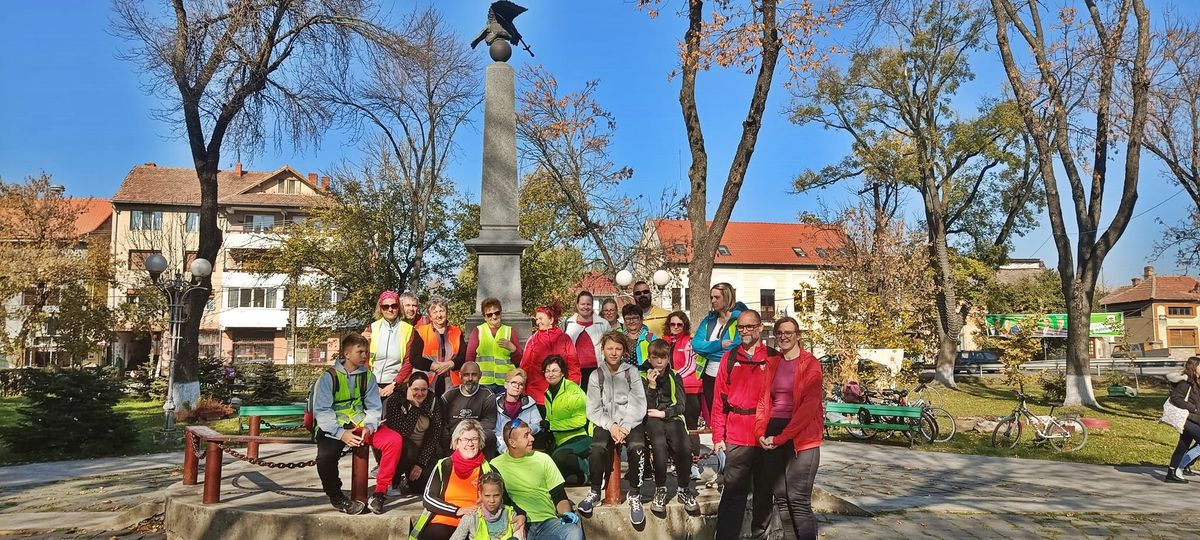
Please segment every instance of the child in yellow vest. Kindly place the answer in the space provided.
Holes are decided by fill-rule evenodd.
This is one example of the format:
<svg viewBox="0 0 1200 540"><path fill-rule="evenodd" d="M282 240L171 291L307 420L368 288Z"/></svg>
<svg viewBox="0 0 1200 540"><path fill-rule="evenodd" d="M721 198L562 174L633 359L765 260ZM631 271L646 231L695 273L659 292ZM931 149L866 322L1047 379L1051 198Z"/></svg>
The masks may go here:
<svg viewBox="0 0 1200 540"><path fill-rule="evenodd" d="M458 526L452 535L450 540L508 540L512 538L525 539L524 531L514 528L515 509L503 504L504 494L504 485L501 476L496 472L488 472L481 476L479 482L479 503L474 510L464 515Z"/></svg>

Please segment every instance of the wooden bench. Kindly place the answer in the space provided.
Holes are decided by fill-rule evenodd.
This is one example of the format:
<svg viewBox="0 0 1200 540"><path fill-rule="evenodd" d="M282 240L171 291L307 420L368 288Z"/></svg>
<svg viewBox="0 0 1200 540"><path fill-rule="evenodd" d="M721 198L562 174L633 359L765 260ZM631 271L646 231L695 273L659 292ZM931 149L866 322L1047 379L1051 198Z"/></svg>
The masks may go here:
<svg viewBox="0 0 1200 540"><path fill-rule="evenodd" d="M305 404L291 404L289 405L250 406L243 406L239 408L238 418L239 434L245 432L244 419L248 419L249 431L249 436L259 436L264 422L269 429L281 429L302 427ZM251 458L258 458L258 442L250 442L247 446L247 455ZM263 418L296 417L297 415L301 419L283 422L279 421L273 422L263 420Z"/></svg>
<svg viewBox="0 0 1200 540"><path fill-rule="evenodd" d="M908 437L911 445L916 439L912 432L920 430L922 411L920 407L833 402L825 402L825 413L848 415L851 419L842 421L830 420L827 415L824 423L825 427L835 427L879 431L891 431L904 432Z"/></svg>
<svg viewBox="0 0 1200 540"><path fill-rule="evenodd" d="M262 444L299 444L314 445L314 441L308 437L273 437L253 435L224 435L206 426L187 426L185 434L184 467L182 484L187 485L196 485L198 478L198 457L195 451L203 444L205 451L203 504L212 504L220 502L220 493L222 462L222 443L246 443L249 451L250 444L254 446L255 456L246 455L250 459L257 459L257 445ZM353 450L352 466L351 495L353 499L365 502L367 497L369 446L363 445Z"/></svg>

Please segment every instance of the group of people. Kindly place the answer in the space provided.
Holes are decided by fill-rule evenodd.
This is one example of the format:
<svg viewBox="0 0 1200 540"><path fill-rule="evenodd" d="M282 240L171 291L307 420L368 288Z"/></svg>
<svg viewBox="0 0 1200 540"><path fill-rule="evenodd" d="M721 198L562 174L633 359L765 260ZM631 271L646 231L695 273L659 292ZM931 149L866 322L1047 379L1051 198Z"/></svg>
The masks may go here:
<svg viewBox="0 0 1200 540"><path fill-rule="evenodd" d="M468 331L448 323L446 301L433 298L422 317L416 296L385 291L377 303L377 319L364 332L347 334L341 341L341 358L315 383L311 399L317 426L317 468L324 491L335 508L346 513L383 512L390 494L422 495L425 511L411 537L418 539L473 538L583 538L580 516L589 517L602 500L601 494L619 449L626 453L627 506L635 526L646 521L640 493L644 482L653 481L652 509L661 513L675 497L688 512L698 512L694 456L702 450L697 432L702 420L712 432L713 451L724 458L724 486L717 512L716 539L739 537L749 495L753 493L752 531L765 535L774 510L790 516L797 538L816 538L810 501L823 430L821 369L817 360L799 346L799 324L789 316L775 321L776 349L763 343L761 316L735 300L732 287L722 282L711 289L711 312L693 329L687 313L654 307L648 283L637 282L632 303L619 311L606 300L595 317L593 296L586 291L577 294L574 313L562 323L558 305L539 307L534 314L535 331L524 343L512 327L503 323L503 305L493 297L480 302L484 323ZM342 491L336 463L345 447L373 447L378 466L374 491L367 503L352 501ZM586 485L590 490L577 506L566 494L567 485ZM669 468L673 464L677 486L674 498L668 488Z"/></svg>

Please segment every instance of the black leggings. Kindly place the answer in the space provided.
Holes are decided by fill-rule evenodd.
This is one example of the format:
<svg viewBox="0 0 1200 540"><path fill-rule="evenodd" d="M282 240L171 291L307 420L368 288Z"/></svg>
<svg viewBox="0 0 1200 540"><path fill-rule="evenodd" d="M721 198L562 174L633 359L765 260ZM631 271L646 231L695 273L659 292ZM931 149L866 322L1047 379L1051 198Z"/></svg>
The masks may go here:
<svg viewBox="0 0 1200 540"><path fill-rule="evenodd" d="M701 394L685 394L685 409L684 416L687 429L694 430L698 428L698 421L701 409ZM690 441L690 447L692 455L699 455L701 444L699 435L692 435Z"/></svg>
<svg viewBox="0 0 1200 540"><path fill-rule="evenodd" d="M653 470L655 485L658 489L666 487L668 458L672 458L674 461L679 490L690 488L690 471L691 455L685 425L679 418L673 419L646 418L644 423L649 440L653 457Z"/></svg>
<svg viewBox="0 0 1200 540"><path fill-rule="evenodd" d="M1170 467L1174 468L1179 466L1183 456L1191 446L1194 441L1200 442L1200 425L1188 419L1185 423L1183 431L1180 435L1179 440L1171 458Z"/></svg>
<svg viewBox="0 0 1200 540"><path fill-rule="evenodd" d="M799 540L809 540L817 538L817 524L811 506L812 489L820 460L820 448L816 447L794 453L787 462L785 475L776 482L774 488L775 505L781 518L786 515L791 517L795 537ZM786 445L788 452L792 451L790 440Z"/></svg>
<svg viewBox="0 0 1200 540"><path fill-rule="evenodd" d="M590 447L589 466L589 482L592 491L600 492L606 479L613 468L613 451L615 444L608 430L596 426ZM645 424L641 424L630 431L626 438L628 468L625 477L630 486L630 491L640 488L643 475L645 449Z"/></svg>
<svg viewBox="0 0 1200 540"><path fill-rule="evenodd" d="M702 389L704 400L702 407L702 413L707 423L711 428L711 414L715 397L715 384L716 376L702 375Z"/></svg>
<svg viewBox="0 0 1200 540"><path fill-rule="evenodd" d="M457 528L451 525L436 523L427 523L417 536L418 540L449 540Z"/></svg>

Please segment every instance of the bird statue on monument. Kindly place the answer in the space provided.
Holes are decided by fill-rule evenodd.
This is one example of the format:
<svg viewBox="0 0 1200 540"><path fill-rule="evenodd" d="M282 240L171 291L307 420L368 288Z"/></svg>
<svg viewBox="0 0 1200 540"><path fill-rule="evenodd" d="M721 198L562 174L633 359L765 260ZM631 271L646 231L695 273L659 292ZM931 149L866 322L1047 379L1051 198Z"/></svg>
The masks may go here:
<svg viewBox="0 0 1200 540"><path fill-rule="evenodd" d="M470 44L473 49L483 40L490 46L496 39L504 39L515 45L519 45L523 43L522 37L513 24L513 19L528 9L507 0L501 0L492 3L488 11L488 21L486 26ZM524 48L532 57L534 56L527 42L524 42Z"/></svg>

